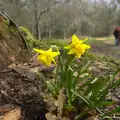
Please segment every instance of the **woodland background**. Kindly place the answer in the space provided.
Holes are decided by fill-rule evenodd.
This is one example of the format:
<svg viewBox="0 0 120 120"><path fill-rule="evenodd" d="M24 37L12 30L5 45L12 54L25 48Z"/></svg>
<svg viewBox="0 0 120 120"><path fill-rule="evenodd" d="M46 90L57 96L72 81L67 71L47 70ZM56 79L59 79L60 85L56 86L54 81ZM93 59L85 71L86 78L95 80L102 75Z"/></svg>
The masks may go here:
<svg viewBox="0 0 120 120"><path fill-rule="evenodd" d="M99 37L107 36L111 35L115 27L119 26L120 24L120 4L119 6L120 1L118 0L0 0L0 9L5 11L18 25L27 27L37 39L49 38L53 37L62 38L66 38L70 37L73 33L84 36Z"/></svg>

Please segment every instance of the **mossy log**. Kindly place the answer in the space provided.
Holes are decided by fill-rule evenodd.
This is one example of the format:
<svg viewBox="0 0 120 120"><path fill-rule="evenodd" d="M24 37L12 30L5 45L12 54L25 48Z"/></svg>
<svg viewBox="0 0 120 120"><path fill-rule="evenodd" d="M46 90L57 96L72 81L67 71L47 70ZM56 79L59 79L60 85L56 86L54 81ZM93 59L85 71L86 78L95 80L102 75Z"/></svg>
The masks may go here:
<svg viewBox="0 0 120 120"><path fill-rule="evenodd" d="M15 61L23 60L24 56L23 51L27 51L28 54L28 48L25 40L23 36L22 37L22 33L19 30L19 29L13 20L7 16L8 15L3 12L0 12L0 65L4 63L7 63L8 64Z"/></svg>

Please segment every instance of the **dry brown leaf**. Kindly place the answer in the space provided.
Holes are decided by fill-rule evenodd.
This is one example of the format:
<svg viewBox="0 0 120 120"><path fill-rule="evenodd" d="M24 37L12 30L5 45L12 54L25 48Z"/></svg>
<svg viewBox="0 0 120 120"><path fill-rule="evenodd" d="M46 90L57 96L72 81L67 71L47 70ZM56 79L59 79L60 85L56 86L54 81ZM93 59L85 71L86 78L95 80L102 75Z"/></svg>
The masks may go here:
<svg viewBox="0 0 120 120"><path fill-rule="evenodd" d="M13 105L9 104L5 104L7 105L0 106L0 112L3 112L1 113L6 112L7 112L13 109Z"/></svg>
<svg viewBox="0 0 120 120"><path fill-rule="evenodd" d="M2 120L3 116L0 116L0 120Z"/></svg>
<svg viewBox="0 0 120 120"><path fill-rule="evenodd" d="M48 108L49 112L55 111L56 109L55 103L55 99L50 99L52 100L48 100L47 103Z"/></svg>
<svg viewBox="0 0 120 120"><path fill-rule="evenodd" d="M9 65L8 68L12 68L12 69L16 67L16 64L13 63Z"/></svg>
<svg viewBox="0 0 120 120"><path fill-rule="evenodd" d="M95 64L99 65L103 65L103 63L96 61L95 60Z"/></svg>
<svg viewBox="0 0 120 120"><path fill-rule="evenodd" d="M101 69L110 69L110 67L107 67L105 63L97 62L98 61L95 62L97 66Z"/></svg>
<svg viewBox="0 0 120 120"><path fill-rule="evenodd" d="M71 120L69 118L63 117L62 120Z"/></svg>
<svg viewBox="0 0 120 120"><path fill-rule="evenodd" d="M92 116L86 119L87 120L99 120L98 116Z"/></svg>
<svg viewBox="0 0 120 120"><path fill-rule="evenodd" d="M58 112L59 118L61 118L63 113L63 108L65 101L65 96L63 92L63 88L62 90L61 88L60 93L58 97Z"/></svg>
<svg viewBox="0 0 120 120"><path fill-rule="evenodd" d="M58 120L57 116L50 114L52 113L47 113L46 115L46 119L49 120Z"/></svg>
<svg viewBox="0 0 120 120"><path fill-rule="evenodd" d="M47 113L46 115L46 119L49 120L71 120L68 118L64 117L60 119L57 119L59 118L51 113Z"/></svg>
<svg viewBox="0 0 120 120"><path fill-rule="evenodd" d="M12 110L11 111L6 113L3 118L2 120L20 120L21 116L21 110L18 106L18 108L16 108Z"/></svg>

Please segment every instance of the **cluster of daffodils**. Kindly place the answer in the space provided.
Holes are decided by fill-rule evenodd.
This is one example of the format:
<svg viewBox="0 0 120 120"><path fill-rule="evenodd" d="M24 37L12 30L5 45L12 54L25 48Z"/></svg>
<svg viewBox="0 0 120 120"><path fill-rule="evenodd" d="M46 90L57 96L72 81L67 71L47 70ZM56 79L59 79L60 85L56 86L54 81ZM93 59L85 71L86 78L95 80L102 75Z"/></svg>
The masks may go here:
<svg viewBox="0 0 120 120"><path fill-rule="evenodd" d="M78 58L82 57L80 56L83 55L85 52L85 50L90 49L90 46L86 44L83 43L87 40L88 40L88 38L84 40L79 40L79 38L74 34L72 37L72 43L69 45L64 47L64 49L68 49L69 50L68 54L70 55L73 54ZM38 60L39 61L43 64L47 66L50 66L52 62L56 65L56 63L54 59L56 56L60 55L60 52L59 51L55 52L52 51L52 48L49 48L51 49L44 51L46 50L41 50L34 48L35 49L33 50L39 54L37 58Z"/></svg>

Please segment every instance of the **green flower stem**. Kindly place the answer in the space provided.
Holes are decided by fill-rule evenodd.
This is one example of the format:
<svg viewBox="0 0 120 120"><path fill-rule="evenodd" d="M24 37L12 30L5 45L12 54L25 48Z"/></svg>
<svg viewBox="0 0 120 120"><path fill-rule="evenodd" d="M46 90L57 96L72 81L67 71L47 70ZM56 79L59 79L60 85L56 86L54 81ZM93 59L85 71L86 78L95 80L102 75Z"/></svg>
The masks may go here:
<svg viewBox="0 0 120 120"><path fill-rule="evenodd" d="M60 71L60 75L61 79L59 81L59 85L61 89L63 86L64 74L64 73L63 60L61 56L58 56L59 64L59 66L57 76L60 76L58 75Z"/></svg>
<svg viewBox="0 0 120 120"><path fill-rule="evenodd" d="M55 76L55 84L57 82L57 78L59 70L59 66L60 66L58 63Z"/></svg>
<svg viewBox="0 0 120 120"><path fill-rule="evenodd" d="M67 57L67 60L65 70L63 74L64 76L63 81L66 86L66 84L68 78L68 74L70 63L72 62L73 56L72 57L71 55Z"/></svg>
<svg viewBox="0 0 120 120"><path fill-rule="evenodd" d="M72 85L71 87L72 83L72 77L73 73L71 69L70 70L70 65L73 59L73 55L72 57L71 55L67 57L66 65L65 70L63 74L64 74L63 85L66 89L67 93L68 100L68 104L71 105L72 97L71 89Z"/></svg>
<svg viewBox="0 0 120 120"><path fill-rule="evenodd" d="M55 76L55 83L58 87L58 80L57 79L59 71L60 65L60 63L58 63Z"/></svg>
<svg viewBox="0 0 120 120"><path fill-rule="evenodd" d="M72 69L69 69L68 73L67 86L67 91L68 101L68 105L70 105L71 107L72 101L72 94L71 90L72 86L72 77L73 73Z"/></svg>
<svg viewBox="0 0 120 120"><path fill-rule="evenodd" d="M64 71L63 62L62 64L61 56L58 56L59 63L61 68L62 72Z"/></svg>

